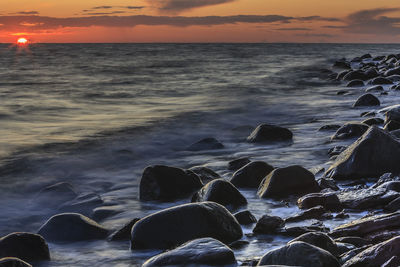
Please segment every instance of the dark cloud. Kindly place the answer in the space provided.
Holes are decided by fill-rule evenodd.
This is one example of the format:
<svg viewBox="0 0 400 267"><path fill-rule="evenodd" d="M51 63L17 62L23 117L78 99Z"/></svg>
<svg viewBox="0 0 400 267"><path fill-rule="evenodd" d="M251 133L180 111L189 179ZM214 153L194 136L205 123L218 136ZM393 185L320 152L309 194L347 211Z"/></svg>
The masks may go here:
<svg viewBox="0 0 400 267"><path fill-rule="evenodd" d="M112 11L110 12L92 12L86 13L87 15L96 16L102 15L102 16L106 15L121 14L126 13L126 11Z"/></svg>
<svg viewBox="0 0 400 267"><path fill-rule="evenodd" d="M39 15L39 12L37 11L21 11L19 12L13 13L11 14L26 15Z"/></svg>
<svg viewBox="0 0 400 267"><path fill-rule="evenodd" d="M279 28L274 30L283 31L308 31L312 29L308 28L302 28L298 27L300 28Z"/></svg>
<svg viewBox="0 0 400 267"><path fill-rule="evenodd" d="M341 25L343 26L335 25L325 25L323 26L322 27L322 28L335 29L344 29L348 27L349 26L345 26Z"/></svg>
<svg viewBox="0 0 400 267"><path fill-rule="evenodd" d="M148 2L152 5L154 5L159 9L163 11L179 12L185 10L196 8L221 4L232 2L237 0L148 0Z"/></svg>
<svg viewBox="0 0 400 267"><path fill-rule="evenodd" d="M296 36L307 37L313 37L328 38L332 38L337 36L335 35L323 33L300 33L302 34L298 33L300 34L296 34Z"/></svg>
<svg viewBox="0 0 400 267"><path fill-rule="evenodd" d="M117 8L124 9L132 9L130 10L138 9L142 9L145 7L143 6L98 6L94 7L88 10L94 10L109 9L113 9Z"/></svg>

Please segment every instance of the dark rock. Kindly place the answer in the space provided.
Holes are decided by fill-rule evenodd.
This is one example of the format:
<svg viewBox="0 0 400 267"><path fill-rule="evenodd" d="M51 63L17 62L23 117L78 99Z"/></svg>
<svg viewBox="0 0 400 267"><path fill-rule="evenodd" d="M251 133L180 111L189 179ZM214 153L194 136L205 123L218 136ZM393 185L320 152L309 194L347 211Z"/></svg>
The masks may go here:
<svg viewBox="0 0 400 267"><path fill-rule="evenodd" d="M343 237L335 239L336 242L348 243L353 245L357 247L362 247L368 245L370 245L370 241L367 240L363 238L351 236L349 237Z"/></svg>
<svg viewBox="0 0 400 267"><path fill-rule="evenodd" d="M329 232L329 228L327 228L323 226L315 226L311 225L313 226L300 226L288 227L280 229L278 229L277 233L280 235L292 237L297 237L306 233L313 232Z"/></svg>
<svg viewBox="0 0 400 267"><path fill-rule="evenodd" d="M339 90L339 92L338 90L336 94L339 95L347 95L349 92L349 90Z"/></svg>
<svg viewBox="0 0 400 267"><path fill-rule="evenodd" d="M360 87L364 86L364 82L361 80L352 80L345 86L348 87Z"/></svg>
<svg viewBox="0 0 400 267"><path fill-rule="evenodd" d="M361 96L360 96L354 104L353 107L366 106L379 106L380 104L380 102L378 98L373 95L368 93L369 94L365 94Z"/></svg>
<svg viewBox="0 0 400 267"><path fill-rule="evenodd" d="M319 219L323 218L326 213L326 209L324 207L320 206L316 206L309 209L302 211L299 213L293 216L286 218L285 221L286 223L291 222L296 222L311 219Z"/></svg>
<svg viewBox="0 0 400 267"><path fill-rule="evenodd" d="M236 263L236 260L233 251L228 247L219 241L212 238L200 238L202 239L197 239L184 244L174 249L155 256L146 261L143 265L143 267L163 266L183 266L204 265L209 266L232 265Z"/></svg>
<svg viewBox="0 0 400 267"><path fill-rule="evenodd" d="M396 267L400 266L400 257L396 256L391 257L387 262L386 262L382 265L380 266L383 267Z"/></svg>
<svg viewBox="0 0 400 267"><path fill-rule="evenodd" d="M361 252L366 249L370 247L371 246L362 246L364 247L354 248L350 250L346 250L341 254L340 259L341 264L343 264Z"/></svg>
<svg viewBox="0 0 400 267"><path fill-rule="evenodd" d="M338 129L331 139L333 140L338 139L346 139L350 138L359 137L363 135L368 129L369 126L365 124L359 123L347 123L342 126L342 127Z"/></svg>
<svg viewBox="0 0 400 267"><path fill-rule="evenodd" d="M302 235L290 241L288 244L295 242L300 241L313 245L329 252L334 256L338 256L338 249L335 241L330 238L326 233L318 232L311 232Z"/></svg>
<svg viewBox="0 0 400 267"><path fill-rule="evenodd" d="M364 120L362 123L370 126L375 125L379 125L384 123L384 120L380 118L371 118Z"/></svg>
<svg viewBox="0 0 400 267"><path fill-rule="evenodd" d="M341 203L338 197L335 193L313 193L304 196L298 199L297 204L301 209L309 209L313 207L319 206L323 206L326 210L333 211L341 211L343 208Z"/></svg>
<svg viewBox="0 0 400 267"><path fill-rule="evenodd" d="M66 202L57 209L61 212L75 212L83 214L88 216L91 215L93 209L104 204L104 202L100 196L98 194L94 193L85 193L81 195L70 201Z"/></svg>
<svg viewBox="0 0 400 267"><path fill-rule="evenodd" d="M0 258L9 257L14 257L28 262L32 262L50 260L50 255L48 246L46 242L42 236L36 234L19 232L17 233L12 233L0 239Z"/></svg>
<svg viewBox="0 0 400 267"><path fill-rule="evenodd" d="M317 180L318 184L321 189L321 190L326 189L330 189L334 191L336 191L340 189L336 184L334 180L333 179L321 178ZM324 172L324 168L322 171Z"/></svg>
<svg viewBox="0 0 400 267"><path fill-rule="evenodd" d="M233 242L228 246L232 249L240 249L245 247L249 245L250 243L249 241L243 240L238 240Z"/></svg>
<svg viewBox="0 0 400 267"><path fill-rule="evenodd" d="M380 85L375 85L377 86L373 86L366 89L366 92L379 92L384 91L384 88Z"/></svg>
<svg viewBox="0 0 400 267"><path fill-rule="evenodd" d="M131 235L131 231L134 224L140 220L140 218L134 218L134 219L125 224L125 225L118 230L113 233L109 236L108 240L113 241L119 241L126 240L130 240Z"/></svg>
<svg viewBox="0 0 400 267"><path fill-rule="evenodd" d="M378 71L374 68L371 68L366 71L365 72L365 80L372 79L379 76L380 75Z"/></svg>
<svg viewBox="0 0 400 267"><path fill-rule="evenodd" d="M272 171L275 169L265 162L259 161L251 162L238 170L234 173L230 181L234 186L238 187L257 188L265 177Z"/></svg>
<svg viewBox="0 0 400 267"><path fill-rule="evenodd" d="M389 85L394 83L390 80L386 78L381 77L377 77L373 79L369 82L369 84L374 85Z"/></svg>
<svg viewBox="0 0 400 267"><path fill-rule="evenodd" d="M351 69L351 66L349 62L338 60L339 61L335 61L335 63L333 65L334 68L343 69Z"/></svg>
<svg viewBox="0 0 400 267"><path fill-rule="evenodd" d="M400 177L395 175L391 173L386 173L382 175L376 183L371 186L371 188L376 188L380 186L389 182L400 181Z"/></svg>
<svg viewBox="0 0 400 267"><path fill-rule="evenodd" d="M330 125L325 125L321 127L320 127L318 131L327 131L336 130L340 128L342 126L334 124L328 124Z"/></svg>
<svg viewBox="0 0 400 267"><path fill-rule="evenodd" d="M225 243L230 243L242 237L242 230L240 225L231 213L222 206L213 202L205 202L201 203L194 203L182 205L163 210L148 216L140 220L133 226L131 234L131 249L169 249L186 242L197 238L210 237L217 239Z"/></svg>
<svg viewBox="0 0 400 267"><path fill-rule="evenodd" d="M399 122L392 120L388 122L385 125L383 129L388 131L392 131L400 129L400 122Z"/></svg>
<svg viewBox="0 0 400 267"><path fill-rule="evenodd" d="M204 186L197 192L192 196L192 202L197 202L212 201L222 205L226 207L236 207L247 204L247 200L238 190L234 185L227 181L223 179L217 179L208 183Z"/></svg>
<svg viewBox="0 0 400 267"><path fill-rule="evenodd" d="M267 142L284 141L288 141L292 140L293 135L291 131L289 129L277 126L266 124L261 124L253 131L247 139L248 142L257 143Z"/></svg>
<svg viewBox="0 0 400 267"><path fill-rule="evenodd" d="M253 233L260 234L270 234L274 233L279 229L283 227L285 223L283 219L277 216L275 216L263 215L258 221L254 229L253 228Z"/></svg>
<svg viewBox="0 0 400 267"><path fill-rule="evenodd" d="M365 55L361 56L361 59L364 59L362 60L367 59L371 59L372 58L371 54L367 53L368 54L363 54Z"/></svg>
<svg viewBox="0 0 400 267"><path fill-rule="evenodd" d="M383 111L387 111L385 113L385 123L386 123L393 120L394 121L400 121L400 107L399 105L395 105L384 109Z"/></svg>
<svg viewBox="0 0 400 267"><path fill-rule="evenodd" d="M247 210L239 212L233 215L235 216L235 217L239 223L239 224L243 225L247 225L258 222L257 221L257 220L253 214L250 211Z"/></svg>
<svg viewBox="0 0 400 267"><path fill-rule="evenodd" d="M320 190L319 186L315 179L314 175L309 171L298 165L295 165L284 168L280 168L276 169L269 174L261 183L257 193L259 197L264 198L287 197L291 195L303 195L308 193L319 192Z"/></svg>
<svg viewBox="0 0 400 267"><path fill-rule="evenodd" d="M386 211L394 212L400 210L400 197L399 197L395 199L390 202L384 207Z"/></svg>
<svg viewBox="0 0 400 267"><path fill-rule="evenodd" d="M94 221L80 214L72 213L65 213L61 214L58 214L52 217L39 229L38 233L43 236L47 240L53 242L72 242L89 240L104 239L108 236L109 231Z"/></svg>
<svg viewBox="0 0 400 267"><path fill-rule="evenodd" d="M383 188L388 191L388 190L397 191L395 192L400 192L400 181L389 181L391 182L387 182L383 184L382 184L376 188Z"/></svg>
<svg viewBox="0 0 400 267"><path fill-rule="evenodd" d="M398 85L394 85L389 88L392 90L400 90L400 84L396 84Z"/></svg>
<svg viewBox="0 0 400 267"><path fill-rule="evenodd" d="M69 201L75 199L78 195L71 184L64 182L62 182L43 188L37 195L35 199L41 203L45 203L47 207L48 206L58 206L63 203L67 201Z"/></svg>
<svg viewBox="0 0 400 267"><path fill-rule="evenodd" d="M395 68L391 69L390 69L385 72L384 75L387 76L395 75L398 74L396 75L400 74L400 67Z"/></svg>
<svg viewBox="0 0 400 267"><path fill-rule="evenodd" d="M30 264L17 258L13 257L5 257L0 259L0 267L33 267Z"/></svg>
<svg viewBox="0 0 400 267"><path fill-rule="evenodd" d="M335 156L340 154L347 149L347 146L336 146L328 150L328 155L331 156Z"/></svg>
<svg viewBox="0 0 400 267"><path fill-rule="evenodd" d="M395 256L399 255L400 251L400 237L396 237L387 241L380 243L369 248L361 252L352 258L343 265L345 267L368 266L381 266L391 259L394 255Z"/></svg>
<svg viewBox="0 0 400 267"><path fill-rule="evenodd" d="M193 151L210 150L223 149L224 147L224 145L214 138L205 138L191 145L186 149L189 151Z"/></svg>
<svg viewBox="0 0 400 267"><path fill-rule="evenodd" d="M341 255L355 249L357 248L353 245L348 243L336 242L336 243L338 250L339 255Z"/></svg>
<svg viewBox="0 0 400 267"><path fill-rule="evenodd" d="M385 59L385 56L377 56L372 59L375 61L380 61Z"/></svg>
<svg viewBox="0 0 400 267"><path fill-rule="evenodd" d="M350 217L350 216L343 211L339 212L335 217L335 218L340 219L346 219Z"/></svg>
<svg viewBox="0 0 400 267"><path fill-rule="evenodd" d="M358 63L362 61L361 57L356 57L352 59L351 62Z"/></svg>
<svg viewBox="0 0 400 267"><path fill-rule="evenodd" d="M140 183L140 200L149 201L153 200L164 201L171 201L188 195L201 188L202 187L202 183L199 177L195 173L178 168L160 165L148 166L144 171Z"/></svg>
<svg viewBox="0 0 400 267"><path fill-rule="evenodd" d="M344 208L356 209L381 208L400 195L399 193L392 191L388 191L384 188L367 188L365 189L356 189L344 191L339 192L337 195Z"/></svg>
<svg viewBox="0 0 400 267"><path fill-rule="evenodd" d="M372 111L365 111L367 112L362 112L360 116L363 117L372 117L376 115L376 113Z"/></svg>
<svg viewBox="0 0 400 267"><path fill-rule="evenodd" d="M350 70L345 70L341 71L341 72L337 74L336 79L337 80L343 80L344 76L348 74L348 73L352 71Z"/></svg>
<svg viewBox="0 0 400 267"><path fill-rule="evenodd" d="M343 80L347 81L356 80L364 80L362 81L368 80L368 79L363 71L359 70L355 70L348 73L343 77Z"/></svg>
<svg viewBox="0 0 400 267"><path fill-rule="evenodd" d="M385 77L393 82L399 82L400 80L400 75L399 75L395 74L397 75L392 75L387 77Z"/></svg>
<svg viewBox="0 0 400 267"><path fill-rule="evenodd" d="M235 171L241 168L251 162L249 158L245 157L243 158L241 158L233 160L228 163L228 170Z"/></svg>
<svg viewBox="0 0 400 267"><path fill-rule="evenodd" d="M193 172L197 175L198 175L204 185L205 184L213 180L221 178L220 175L215 172L209 168L202 166L196 166L189 169L189 170Z"/></svg>
<svg viewBox="0 0 400 267"><path fill-rule="evenodd" d="M288 244L288 245L271 251L265 254L259 261L258 266L275 264L276 265L287 265L291 266L296 265L304 266L323 267L339 267L340 265L337 259L331 254L327 251L307 243L299 241Z"/></svg>
<svg viewBox="0 0 400 267"><path fill-rule="evenodd" d="M400 173L400 166L397 159L400 158L400 143L391 135L385 131L374 126L372 126L363 136L350 146L347 150L340 154L335 163L329 168L325 174L327 177L335 179L351 179L371 177L377 177L388 172Z"/></svg>

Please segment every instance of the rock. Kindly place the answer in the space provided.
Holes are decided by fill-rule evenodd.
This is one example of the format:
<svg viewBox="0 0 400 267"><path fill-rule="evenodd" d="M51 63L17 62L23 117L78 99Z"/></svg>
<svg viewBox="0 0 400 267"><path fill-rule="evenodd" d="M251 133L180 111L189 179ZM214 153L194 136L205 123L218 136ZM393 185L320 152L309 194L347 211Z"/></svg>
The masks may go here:
<svg viewBox="0 0 400 267"><path fill-rule="evenodd" d="M336 80L343 80L344 76L351 72L353 70L344 70L340 72L339 72L336 77Z"/></svg>
<svg viewBox="0 0 400 267"><path fill-rule="evenodd" d="M303 195L308 193L319 192L320 190L319 186L315 179L314 175L309 171L298 165L295 165L284 168L280 168L276 169L269 174L261 183L257 193L259 197L264 198L287 197L291 195Z"/></svg>
<svg viewBox="0 0 400 267"><path fill-rule="evenodd" d="M246 210L244 211L239 212L233 215L235 216L235 217L239 223L239 224L243 225L247 225L252 224L257 222L257 220L253 214L250 211Z"/></svg>
<svg viewBox="0 0 400 267"><path fill-rule="evenodd" d="M386 57L384 56L377 56L372 59L375 61L380 61L384 59Z"/></svg>
<svg viewBox="0 0 400 267"><path fill-rule="evenodd" d="M329 252L334 256L338 256L338 249L335 241L330 238L326 233L320 232L311 232L302 235L290 241L288 244L295 242L300 241L313 245Z"/></svg>
<svg viewBox="0 0 400 267"><path fill-rule="evenodd" d="M365 72L365 76L366 80L371 79L372 79L379 76L380 74L378 72L375 68L371 68L366 71Z"/></svg>
<svg viewBox="0 0 400 267"><path fill-rule="evenodd" d="M389 182L398 181L400 181L400 177L395 175L391 173L386 173L382 175L376 183L371 186L371 188L376 188L380 186Z"/></svg>
<svg viewBox="0 0 400 267"><path fill-rule="evenodd" d="M193 172L197 175L198 175L204 185L205 184L213 180L221 178L220 175L215 172L209 168L202 166L196 166L189 169L189 170Z"/></svg>
<svg viewBox="0 0 400 267"><path fill-rule="evenodd" d="M13 257L5 257L0 259L0 267L33 267L30 264L17 258Z"/></svg>
<svg viewBox="0 0 400 267"><path fill-rule="evenodd" d="M140 220L140 218L134 218L134 219L125 224L125 225L118 230L111 234L108 239L110 241L115 241L130 240L131 235L131 231L134 224Z"/></svg>
<svg viewBox="0 0 400 267"><path fill-rule="evenodd" d="M392 90L400 90L400 84L395 85L397 84L394 85L389 88Z"/></svg>
<svg viewBox="0 0 400 267"><path fill-rule="evenodd" d="M204 186L196 193L192 196L192 202L197 202L212 201L222 205L226 207L236 207L247 204L247 200L238 190L234 185L227 181L223 179L217 179L208 183Z"/></svg>
<svg viewBox="0 0 400 267"><path fill-rule="evenodd" d="M380 118L371 118L364 120L362 123L370 126L375 125L379 125L384 123L384 120Z"/></svg>
<svg viewBox="0 0 400 267"><path fill-rule="evenodd" d="M335 239L336 242L348 243L353 245L357 247L363 247L371 244L370 243L368 240L367 240L363 238L357 237L353 237L349 236L351 237L343 237Z"/></svg>
<svg viewBox="0 0 400 267"><path fill-rule="evenodd" d="M363 209L375 208L379 208L384 206L394 199L400 196L400 194L396 192L392 191L388 191L384 188L368 188L364 189L357 189L342 191L337 194L338 197L344 208L364 210Z"/></svg>
<svg viewBox="0 0 400 267"><path fill-rule="evenodd" d="M349 62L345 61L337 60L339 61L335 61L334 65L333 63L333 68L344 69L351 69L351 66Z"/></svg>
<svg viewBox="0 0 400 267"><path fill-rule="evenodd" d="M385 112L385 123L386 123L392 120L395 121L400 121L400 105L393 105L395 106L391 106L384 109L380 110L380 112Z"/></svg>
<svg viewBox="0 0 400 267"><path fill-rule="evenodd" d="M350 216L343 211L339 212L335 217L337 219L346 219L350 217Z"/></svg>
<svg viewBox="0 0 400 267"><path fill-rule="evenodd" d="M43 204L44 203L48 206L58 206L63 203L67 201L69 201L75 199L78 195L71 184L65 182L61 182L44 188L37 194L36 199L36 200Z"/></svg>
<svg viewBox="0 0 400 267"><path fill-rule="evenodd" d="M337 259L331 254L327 251L307 243L299 241L288 244L288 245L271 251L265 254L259 261L258 266L269 265L275 264L276 265L284 265L293 266L298 265L302 266L325 267L339 267L340 265Z"/></svg>
<svg viewBox="0 0 400 267"><path fill-rule="evenodd" d="M347 149L347 146L336 146L328 150L328 155L331 156L335 156L340 154Z"/></svg>
<svg viewBox="0 0 400 267"><path fill-rule="evenodd" d="M347 249L343 251L343 252L340 257L340 263L343 264L347 261L349 260L364 250L370 247L371 246L365 246L358 248L354 248L350 250Z"/></svg>
<svg viewBox="0 0 400 267"><path fill-rule="evenodd" d="M0 258L9 257L13 257L29 262L43 261L50 260L50 255L48 246L46 242L42 236L36 234L20 232L12 233L4 237L0 238Z"/></svg>
<svg viewBox="0 0 400 267"><path fill-rule="evenodd" d="M384 208L386 210L392 212L394 212L400 209L400 197L397 198L388 203Z"/></svg>
<svg viewBox="0 0 400 267"><path fill-rule="evenodd" d="M241 249L249 245L250 243L249 241L243 240L238 240L233 242L228 246L232 249Z"/></svg>
<svg viewBox="0 0 400 267"><path fill-rule="evenodd" d="M96 221L100 221L117 214L122 212L121 207L122 206L104 206L96 208L95 208L92 213L91 218Z"/></svg>
<svg viewBox="0 0 400 267"><path fill-rule="evenodd" d="M363 94L365 95L360 96L354 104L353 107L366 106L379 106L380 104L380 102L378 98L373 95L369 93L367 94Z"/></svg>
<svg viewBox="0 0 400 267"><path fill-rule="evenodd" d="M369 234L379 232L386 229L400 229L400 212L395 212L393 213L368 217L359 219L346 224L341 225L337 227L332 231L330 235L334 237L356 236L361 237L367 236Z"/></svg>
<svg viewBox="0 0 400 267"><path fill-rule="evenodd" d="M348 87L360 87L364 86L364 82L361 80L352 80L345 86Z"/></svg>
<svg viewBox="0 0 400 267"><path fill-rule="evenodd" d="M371 59L372 58L371 54L367 53L368 54L363 54L365 55L361 56L361 59L364 59L362 60L367 59Z"/></svg>
<svg viewBox="0 0 400 267"><path fill-rule="evenodd" d="M235 171L241 168L251 162L249 158L245 157L237 159L236 159L229 162L228 165L228 170Z"/></svg>
<svg viewBox="0 0 400 267"><path fill-rule="evenodd" d="M178 168L160 165L148 166L144 171L140 183L140 200L145 201L157 200L160 201L171 201L188 195L201 188L202 187L202 183L199 177L195 173Z"/></svg>
<svg viewBox="0 0 400 267"><path fill-rule="evenodd" d="M394 255L395 256L399 255L400 251L400 237L396 237L387 241L380 243L369 248L363 251L352 258L345 263L342 267L370 266L381 266L391 259Z"/></svg>
<svg viewBox="0 0 400 267"><path fill-rule="evenodd" d="M309 209L313 207L319 206L323 206L326 210L333 211L341 211L343 208L341 203L338 197L335 193L311 193L313 194L308 194L298 199L297 204L298 205L300 209Z"/></svg>
<svg viewBox="0 0 400 267"><path fill-rule="evenodd" d="M304 234L311 232L329 232L329 228L323 227L325 226L312 225L310 226L300 226L288 227L276 230L278 231L276 232L280 235L292 237L297 237Z"/></svg>
<svg viewBox="0 0 400 267"><path fill-rule="evenodd" d="M379 92L384 91L384 88L380 85L375 85L377 86L373 86L366 89L366 92Z"/></svg>
<svg viewBox="0 0 400 267"><path fill-rule="evenodd" d="M73 242L89 240L104 239L108 236L109 231L102 226L97 223L89 218L77 213L65 213L61 214L58 214L52 217L43 225L41 227L38 232L41 235L47 240L53 242Z"/></svg>
<svg viewBox="0 0 400 267"><path fill-rule="evenodd" d="M386 78L381 77L377 77L373 79L369 82L369 84L374 85L389 85L394 83L390 80Z"/></svg>
<svg viewBox="0 0 400 267"><path fill-rule="evenodd" d="M386 77L386 78L393 82L399 82L400 80L400 75L395 74L397 75L393 75Z"/></svg>
<svg viewBox="0 0 400 267"><path fill-rule="evenodd" d="M325 214L326 216L326 211L324 207L320 206L316 206L301 212L293 216L286 218L285 221L286 223L291 222L296 222L311 219L320 219L324 217Z"/></svg>
<svg viewBox="0 0 400 267"><path fill-rule="evenodd" d="M223 149L224 147L224 145L214 138L205 138L191 145L186 149L189 151L195 151L210 150Z"/></svg>
<svg viewBox="0 0 400 267"><path fill-rule="evenodd" d="M318 183L319 187L323 190L324 189L330 189L334 191L338 191L340 188L338 187L333 179L320 178L319 180L318 178ZM324 171L323 169L322 171Z"/></svg>
<svg viewBox="0 0 400 267"><path fill-rule="evenodd" d="M288 141L292 140L293 135L291 131L289 129L277 126L266 124L261 124L253 131L247 139L248 142L257 143L269 142L282 141Z"/></svg>
<svg viewBox="0 0 400 267"><path fill-rule="evenodd" d="M396 267L400 266L400 257L396 256L391 257L387 262L386 262L381 266L383 267Z"/></svg>
<svg viewBox="0 0 400 267"><path fill-rule="evenodd" d="M384 75L387 76L395 75L398 74L396 75L400 74L400 67L395 68L391 69L390 69L385 72Z"/></svg>
<svg viewBox="0 0 400 267"><path fill-rule="evenodd" d="M104 204L104 202L100 196L98 194L94 193L85 193L81 195L70 201L66 202L60 206L59 206L58 210L61 212L75 212L83 214L88 216L92 214L92 210L99 206Z"/></svg>
<svg viewBox="0 0 400 267"><path fill-rule="evenodd" d="M263 179L272 171L275 169L267 163L262 161L255 161L251 162L238 170L234 173L230 181L231 183L237 187L258 188Z"/></svg>
<svg viewBox="0 0 400 267"><path fill-rule="evenodd" d="M368 80L368 79L363 71L359 70L355 70L348 73L343 77L343 80L347 81L356 80L361 80L363 81Z"/></svg>
<svg viewBox="0 0 400 267"><path fill-rule="evenodd" d="M258 221L254 229L253 228L253 233L260 234L270 234L274 233L279 229L283 227L285 223L283 219L277 216L275 216L263 215Z"/></svg>
<svg viewBox="0 0 400 267"><path fill-rule="evenodd" d="M388 131L392 131L399 130L400 128L400 122L394 121L395 120L390 120L390 121L386 123L383 129Z"/></svg>
<svg viewBox="0 0 400 267"><path fill-rule="evenodd" d="M377 187L378 188L384 188L386 191L390 190L398 192L400 192L400 181L389 181L391 182L387 182Z"/></svg>
<svg viewBox="0 0 400 267"><path fill-rule="evenodd" d="M362 112L360 116L363 117L372 117L376 115L376 113L372 111L365 111L367 112Z"/></svg>
<svg viewBox="0 0 400 267"><path fill-rule="evenodd" d="M340 128L342 126L334 124L328 124L330 125L325 125L321 127L320 127L318 131L327 131L336 130Z"/></svg>
<svg viewBox="0 0 400 267"><path fill-rule="evenodd" d="M347 123L342 126L342 127L338 129L331 139L334 140L339 139L346 139L350 138L359 137L363 135L368 129L369 126L365 124L359 123Z"/></svg>
<svg viewBox="0 0 400 267"><path fill-rule="evenodd" d="M197 239L184 244L172 250L162 253L151 258L144 263L142 267L169 266L194 266L192 265L212 266L231 265L236 264L236 260L233 251L221 242L212 238L200 238L202 239Z"/></svg>
<svg viewBox="0 0 400 267"><path fill-rule="evenodd" d="M213 202L203 202L201 203L194 203L176 206L150 215L140 220L133 226L131 234L131 249L169 249L186 242L197 238L210 237L217 239L222 242L229 243L241 238L243 233L240 225L231 213L222 206Z"/></svg>
<svg viewBox="0 0 400 267"><path fill-rule="evenodd" d="M339 90L339 92L338 90L336 94L339 95L345 95L350 94L349 91L350 90Z"/></svg>
<svg viewBox="0 0 400 267"><path fill-rule="evenodd" d="M387 172L400 173L400 167L397 160L400 157L400 143L390 134L385 131L374 126L372 126L367 132L340 155L327 171L325 174L326 177L336 179L352 179L372 177L377 177ZM372 158L371 155L375 155Z"/></svg>

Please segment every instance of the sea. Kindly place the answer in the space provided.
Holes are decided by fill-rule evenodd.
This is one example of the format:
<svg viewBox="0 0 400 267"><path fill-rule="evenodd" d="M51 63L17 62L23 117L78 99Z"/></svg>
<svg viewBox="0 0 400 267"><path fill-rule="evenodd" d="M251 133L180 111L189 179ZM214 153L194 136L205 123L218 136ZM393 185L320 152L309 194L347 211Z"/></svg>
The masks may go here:
<svg viewBox="0 0 400 267"><path fill-rule="evenodd" d="M148 165L162 164L184 168L206 166L229 180L233 173L226 168L229 161L241 157L265 161L277 168L298 164L320 175L329 164L328 150L335 145L346 145L352 141L332 142L329 137L334 133L317 131L322 126L328 124L343 124L350 121L363 121L359 114L366 110L351 107L361 89L351 89L350 94L337 95L344 85L332 78L332 63L341 58L349 59L368 53L374 56L399 53L399 46L388 44L220 44L31 44L23 47L10 44L0 44L0 204L0 237L16 231L35 232L53 215L60 213L59 208L35 201L38 192L47 186L61 182L69 182L79 194L94 194L105 202L99 206L114 207L117 213L100 221L107 228L116 229L135 217L142 217L168 207L190 202L190 198L168 203L140 202L138 188L143 169ZM40 263L36 266L139 266L147 259L161 251L130 251L129 242L109 242L104 240L63 244L49 243L52 261ZM234 250L238 263L262 256L265 252L285 244L290 238L275 236L254 237L251 226L243 228L248 245ZM298 212L295 202L283 202L257 198L255 190L241 190L250 203L241 209L248 209L258 218L266 214L287 217ZM251 144L244 140L257 125L263 123L274 124L289 128L294 134L293 143ZM202 151L186 151L188 146L206 137L214 137L224 144L225 149ZM397 104L400 98L400 92L389 91L387 96L379 96L383 106ZM350 218L326 221L324 225L331 228L366 214L350 212Z"/></svg>

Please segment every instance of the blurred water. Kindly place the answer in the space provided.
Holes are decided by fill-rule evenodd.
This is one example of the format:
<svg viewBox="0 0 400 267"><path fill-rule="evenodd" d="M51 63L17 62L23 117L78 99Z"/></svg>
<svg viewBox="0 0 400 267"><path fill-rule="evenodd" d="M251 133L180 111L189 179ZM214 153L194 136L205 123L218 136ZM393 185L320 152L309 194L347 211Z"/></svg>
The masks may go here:
<svg viewBox="0 0 400 267"><path fill-rule="evenodd" d="M31 200L42 187L61 181L70 182L78 192L97 192L107 203L123 206L123 212L104 221L105 226L115 228L132 218L187 201L166 204L138 202L138 184L143 168L150 164L167 164L185 168L205 164L227 179L233 174L225 168L228 161L237 157L248 156L255 160L264 160L277 167L299 164L313 170L323 167L328 160L327 150L335 144L329 142L329 133L317 132L318 127L328 123L342 123L352 120L360 120L359 115L363 110L350 108L356 97L352 95L337 96L340 85L327 79L331 64L338 58L359 56L368 52L375 56L397 52L397 45L285 44L36 44L24 49L0 44L0 182L0 203L3 215L0 219L0 235L15 231L37 231L38 227L57 211L48 207L38 206ZM138 264L156 252L130 252L128 243L95 242L60 246L51 244L53 261L44 265L55 266L71 265L124 266ZM294 142L290 145L254 145L243 142L245 138L258 123L273 123L288 127L294 132ZM287 217L298 210L292 202L289 208L282 204L258 199L253 191L244 191L249 203L248 208L258 217L267 213ZM234 252L239 259L260 256L266 251L287 241L276 237L268 237L265 242L250 238L250 246ZM216 137L227 147L221 151L191 152L184 151L185 147L205 137ZM395 91L381 98L383 105L394 104L398 99ZM343 222L330 222L330 227Z"/></svg>

